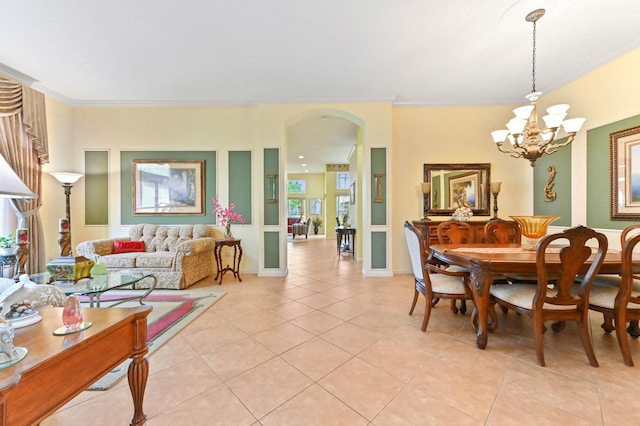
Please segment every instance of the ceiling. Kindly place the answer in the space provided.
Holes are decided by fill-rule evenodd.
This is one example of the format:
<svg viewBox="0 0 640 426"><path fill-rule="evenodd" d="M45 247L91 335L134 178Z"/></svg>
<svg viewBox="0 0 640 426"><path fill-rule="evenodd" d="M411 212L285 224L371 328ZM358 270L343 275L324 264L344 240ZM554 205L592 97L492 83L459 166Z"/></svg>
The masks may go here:
<svg viewBox="0 0 640 426"><path fill-rule="evenodd" d="M563 0L448 0L325 0L318 2L282 0L179 0L112 0L95 3L83 0L22 0L3 3L0 31L0 72L26 83L56 99L73 106L110 105L248 105L280 103L390 102L396 105L459 105L522 104L531 87L531 24L524 22L525 14L541 6L549 10L537 25L537 89L548 93L640 45L638 22L640 0ZM304 142L325 151L330 139L319 139L321 134L340 141L351 131L326 127L341 120L318 119L307 124L319 133ZM320 158L318 153L308 152L308 158ZM301 129L292 129L291 134L306 133ZM337 158L332 162L347 162Z"/></svg>

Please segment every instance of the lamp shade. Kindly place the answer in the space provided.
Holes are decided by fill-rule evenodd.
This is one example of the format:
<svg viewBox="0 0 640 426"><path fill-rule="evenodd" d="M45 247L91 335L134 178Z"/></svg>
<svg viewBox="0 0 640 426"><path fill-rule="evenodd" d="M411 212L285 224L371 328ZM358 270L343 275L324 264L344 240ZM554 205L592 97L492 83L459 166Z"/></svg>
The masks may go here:
<svg viewBox="0 0 640 426"><path fill-rule="evenodd" d="M0 197L9 198L38 198L38 195L34 193L24 184L2 155L0 155Z"/></svg>
<svg viewBox="0 0 640 426"><path fill-rule="evenodd" d="M83 175L78 173L66 172L50 172L51 175L55 178L61 183L66 184L72 184L78 181Z"/></svg>

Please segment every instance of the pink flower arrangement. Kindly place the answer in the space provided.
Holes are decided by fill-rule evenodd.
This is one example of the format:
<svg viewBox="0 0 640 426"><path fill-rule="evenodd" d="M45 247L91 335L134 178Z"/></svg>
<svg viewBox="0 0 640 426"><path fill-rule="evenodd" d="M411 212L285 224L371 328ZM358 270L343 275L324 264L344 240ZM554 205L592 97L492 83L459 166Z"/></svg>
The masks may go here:
<svg viewBox="0 0 640 426"><path fill-rule="evenodd" d="M240 213L234 212L235 204L231 203L229 207L222 207L219 202L217 197L213 199L214 207L214 211L216 215L219 225L224 227L228 224L233 223L239 223L246 224L246 221Z"/></svg>

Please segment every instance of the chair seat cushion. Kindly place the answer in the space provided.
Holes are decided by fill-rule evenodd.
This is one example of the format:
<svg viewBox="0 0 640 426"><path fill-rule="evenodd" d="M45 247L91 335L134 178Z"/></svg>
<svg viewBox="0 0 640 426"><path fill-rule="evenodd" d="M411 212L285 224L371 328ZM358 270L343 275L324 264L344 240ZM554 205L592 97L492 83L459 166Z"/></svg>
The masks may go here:
<svg viewBox="0 0 640 426"><path fill-rule="evenodd" d="M619 288L608 283L604 283L594 282L591 288L589 296L589 305L610 309L613 309L616 295L617 295ZM639 304L627 303L627 309L632 310L640 310ZM634 284L634 291L632 291L632 296L638 297L638 292L635 288L635 282Z"/></svg>
<svg viewBox="0 0 640 426"><path fill-rule="evenodd" d="M432 285L432 291L435 293L442 293L454 295L458 294L461 295L465 295L465 290L464 283L461 277L457 277L440 274L434 274L432 273L428 275Z"/></svg>
<svg viewBox="0 0 640 426"><path fill-rule="evenodd" d="M525 309L533 309L533 299L536 293L537 287L536 285L526 284L505 284L503 285L495 285L490 288L490 295L496 299L502 300L512 305ZM567 310L574 309L574 306L564 306L545 303L542 309L553 310ZM552 297L555 292L555 289L548 289L547 294Z"/></svg>

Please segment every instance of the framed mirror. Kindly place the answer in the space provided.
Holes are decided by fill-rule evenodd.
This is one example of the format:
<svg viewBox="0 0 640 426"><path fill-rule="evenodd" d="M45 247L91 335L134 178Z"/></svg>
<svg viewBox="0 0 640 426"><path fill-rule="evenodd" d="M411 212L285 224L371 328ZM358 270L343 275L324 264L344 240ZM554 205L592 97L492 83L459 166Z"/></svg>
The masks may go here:
<svg viewBox="0 0 640 426"><path fill-rule="evenodd" d="M490 216L490 163L465 163L463 164L424 164L423 182L431 182L431 192L423 197L425 215L435 215L450 216L459 207L465 206L471 208L474 216Z"/></svg>

